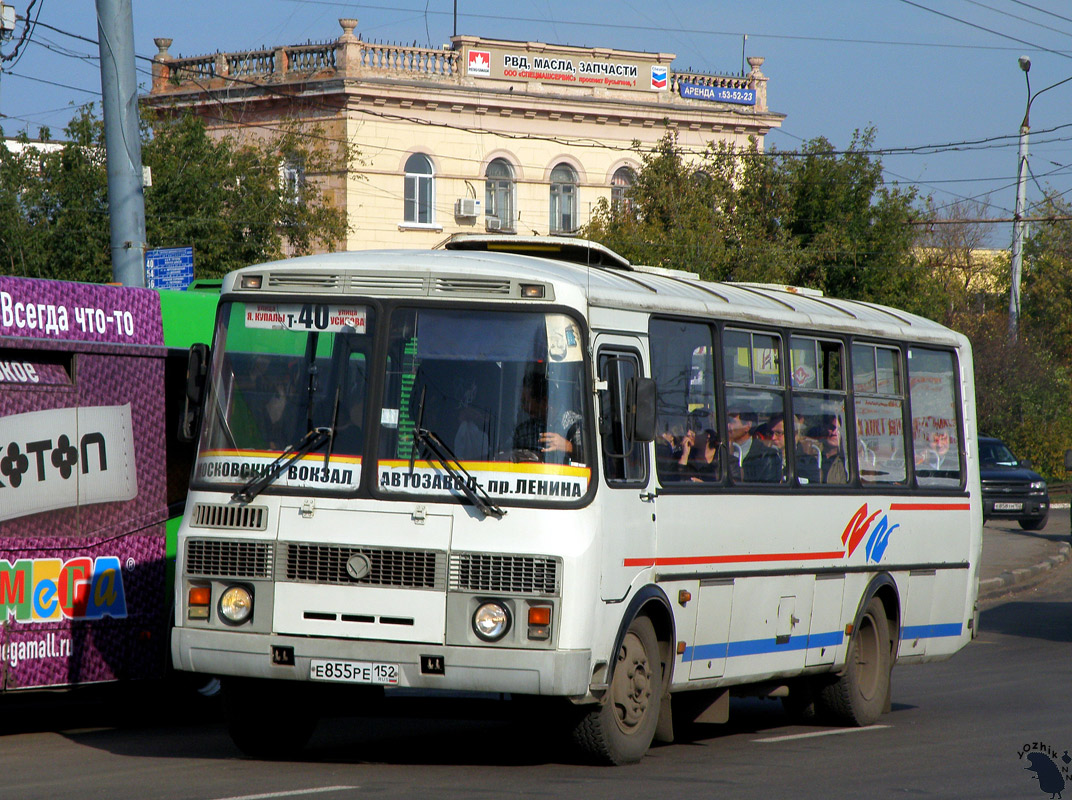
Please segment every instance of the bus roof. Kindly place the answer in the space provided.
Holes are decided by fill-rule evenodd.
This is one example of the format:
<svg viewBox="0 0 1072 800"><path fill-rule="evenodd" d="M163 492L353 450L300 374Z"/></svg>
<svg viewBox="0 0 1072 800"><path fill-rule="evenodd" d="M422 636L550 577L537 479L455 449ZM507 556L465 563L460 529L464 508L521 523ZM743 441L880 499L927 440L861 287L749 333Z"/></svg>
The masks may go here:
<svg viewBox="0 0 1072 800"><path fill-rule="evenodd" d="M251 266L229 274L224 280L222 292L240 291L240 276L262 274L263 293L362 295L465 300L521 300L520 285L543 282L554 286L554 300L585 306L680 315L696 315L784 326L816 327L888 337L963 343L963 337L938 323L907 312L877 304L826 297L813 290L768 285L702 281L687 272L616 263L590 264L574 258L557 258L550 250L541 255L525 255L473 246L465 249L351 251L300 257ZM555 240L559 237L515 237Z"/></svg>

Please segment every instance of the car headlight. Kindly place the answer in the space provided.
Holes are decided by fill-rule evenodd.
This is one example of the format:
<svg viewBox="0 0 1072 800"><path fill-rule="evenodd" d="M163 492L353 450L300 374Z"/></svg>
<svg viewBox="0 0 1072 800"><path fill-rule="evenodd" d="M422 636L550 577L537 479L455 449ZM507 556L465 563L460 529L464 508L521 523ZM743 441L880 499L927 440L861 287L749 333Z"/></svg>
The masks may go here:
<svg viewBox="0 0 1072 800"><path fill-rule="evenodd" d="M244 586L230 586L221 595L218 606L219 615L222 620L231 624L240 624L246 621L252 613L253 602L252 593Z"/></svg>
<svg viewBox="0 0 1072 800"><path fill-rule="evenodd" d="M1046 481L1035 481L1030 484L1030 490L1041 491L1046 489Z"/></svg>
<svg viewBox="0 0 1072 800"><path fill-rule="evenodd" d="M499 640L508 632L511 622L509 611L504 604L497 602L485 602L477 608L472 619L472 626L475 633L482 640L491 642Z"/></svg>

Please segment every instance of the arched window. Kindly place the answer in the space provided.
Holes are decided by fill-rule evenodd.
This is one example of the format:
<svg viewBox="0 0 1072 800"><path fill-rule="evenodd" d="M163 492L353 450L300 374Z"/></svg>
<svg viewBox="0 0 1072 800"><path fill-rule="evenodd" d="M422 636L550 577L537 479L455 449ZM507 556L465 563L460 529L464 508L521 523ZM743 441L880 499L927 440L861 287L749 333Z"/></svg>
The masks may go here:
<svg viewBox="0 0 1072 800"><path fill-rule="evenodd" d="M611 204L612 208L627 211L631 210L631 203L627 198L627 190L632 187L635 181L635 174L631 168L623 166L617 169L613 174L611 182Z"/></svg>
<svg viewBox="0 0 1072 800"><path fill-rule="evenodd" d="M415 153L407 159L405 167L404 200L404 222L431 225L434 221L434 174L431 161L425 154Z"/></svg>
<svg viewBox="0 0 1072 800"><path fill-rule="evenodd" d="M552 234L574 232L578 226L577 221L577 174L574 169L567 164L562 163L555 166L551 173L550 200L550 220L549 229Z"/></svg>
<svg viewBox="0 0 1072 800"><path fill-rule="evenodd" d="M505 159L497 158L489 163L485 176L485 211L488 229L496 228L506 231L513 231L515 218L514 205L515 183L513 169Z"/></svg>

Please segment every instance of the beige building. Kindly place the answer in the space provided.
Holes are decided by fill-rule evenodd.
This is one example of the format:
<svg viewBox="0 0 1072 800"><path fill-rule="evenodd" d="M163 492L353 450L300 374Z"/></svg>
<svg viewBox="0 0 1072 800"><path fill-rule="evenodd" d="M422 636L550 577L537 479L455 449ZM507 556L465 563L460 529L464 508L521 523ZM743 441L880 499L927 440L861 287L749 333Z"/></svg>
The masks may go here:
<svg viewBox="0 0 1072 800"><path fill-rule="evenodd" d="M406 247L427 248L456 232L572 233L587 222L601 197L612 200L628 186L640 164L633 142L650 148L671 128L684 148L698 152L714 139L744 147L754 135L759 141L785 118L767 108L767 79L760 70L763 58L749 58L750 72L732 77L675 71L672 54L564 46L457 36L441 50L367 43L356 34L357 19L341 19L342 34L336 41L255 51L177 58L170 54L171 39L158 39L151 93L141 101L156 108L194 109L216 134L269 135L287 118L318 122L328 140L346 140L355 146L360 158L345 174L302 176L301 165L291 165L283 180L318 179L347 213L351 229L345 248Z"/></svg>

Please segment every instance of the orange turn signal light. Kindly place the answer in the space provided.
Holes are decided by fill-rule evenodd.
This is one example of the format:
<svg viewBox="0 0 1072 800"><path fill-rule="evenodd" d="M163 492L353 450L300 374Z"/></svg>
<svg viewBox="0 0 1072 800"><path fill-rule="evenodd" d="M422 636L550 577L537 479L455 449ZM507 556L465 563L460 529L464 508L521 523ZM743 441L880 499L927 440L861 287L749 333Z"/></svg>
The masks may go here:
<svg viewBox="0 0 1072 800"><path fill-rule="evenodd" d="M538 606L536 607L530 607L528 613L528 621L529 625L542 626L546 626L550 625L551 619L551 608L544 606Z"/></svg>
<svg viewBox="0 0 1072 800"><path fill-rule="evenodd" d="M194 606L206 606L210 605L211 591L209 587L190 587L188 598L189 605Z"/></svg>

